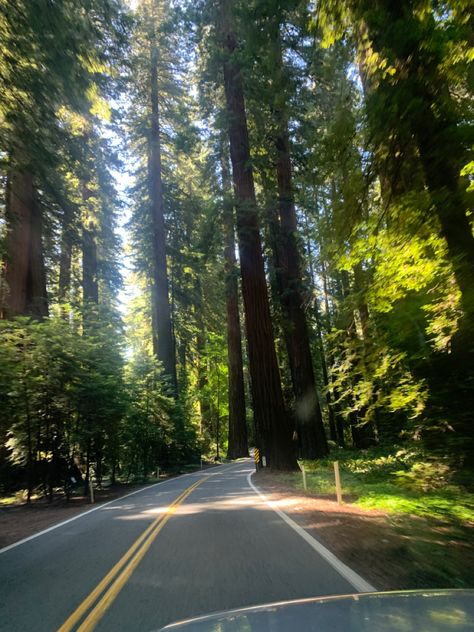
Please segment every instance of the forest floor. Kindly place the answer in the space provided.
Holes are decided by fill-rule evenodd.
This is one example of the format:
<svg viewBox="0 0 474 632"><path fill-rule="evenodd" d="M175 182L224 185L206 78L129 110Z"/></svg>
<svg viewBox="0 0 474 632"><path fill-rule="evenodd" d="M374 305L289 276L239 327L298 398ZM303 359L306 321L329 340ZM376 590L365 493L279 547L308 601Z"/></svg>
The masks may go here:
<svg viewBox="0 0 474 632"><path fill-rule="evenodd" d="M344 562L380 590L462 587L474 587L474 522L456 521L377 509L366 509L355 504L356 495L346 496L342 505L337 505L334 493L322 493L315 489L305 492L302 487L301 474L278 473L267 471L261 471L253 477L254 482L267 497Z"/></svg>

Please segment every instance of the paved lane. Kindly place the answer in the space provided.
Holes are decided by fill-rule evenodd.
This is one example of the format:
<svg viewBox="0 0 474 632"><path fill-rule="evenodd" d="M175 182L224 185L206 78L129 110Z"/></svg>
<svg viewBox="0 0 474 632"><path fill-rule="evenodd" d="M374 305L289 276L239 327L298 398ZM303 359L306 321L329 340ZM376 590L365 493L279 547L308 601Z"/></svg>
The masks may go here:
<svg viewBox="0 0 474 632"><path fill-rule="evenodd" d="M170 480L113 503L6 552L0 555L0 630L37 632L58 630L141 535L158 519L167 519L166 524L153 528L146 549L133 571L123 578L123 586L102 616L94 619L92 628L101 631L134 630L155 630L175 620L215 611L279 600L354 592L354 587L262 501L248 485L247 477L254 467L249 460L238 464L228 465ZM171 513L164 513L167 507L195 483L200 483Z"/></svg>

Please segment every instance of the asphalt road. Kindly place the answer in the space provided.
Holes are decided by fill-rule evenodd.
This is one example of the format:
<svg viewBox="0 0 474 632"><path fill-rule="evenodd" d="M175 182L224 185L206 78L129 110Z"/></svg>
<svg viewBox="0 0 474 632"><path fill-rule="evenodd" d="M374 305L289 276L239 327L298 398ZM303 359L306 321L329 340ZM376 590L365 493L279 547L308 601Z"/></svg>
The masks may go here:
<svg viewBox="0 0 474 632"><path fill-rule="evenodd" d="M322 556L261 499L249 485L247 476L253 469L252 461L248 460L172 479L111 503L0 554L0 630L42 632L76 630L120 631L129 630L151 631L177 620L211 612L281 600L357 592L354 584Z"/></svg>

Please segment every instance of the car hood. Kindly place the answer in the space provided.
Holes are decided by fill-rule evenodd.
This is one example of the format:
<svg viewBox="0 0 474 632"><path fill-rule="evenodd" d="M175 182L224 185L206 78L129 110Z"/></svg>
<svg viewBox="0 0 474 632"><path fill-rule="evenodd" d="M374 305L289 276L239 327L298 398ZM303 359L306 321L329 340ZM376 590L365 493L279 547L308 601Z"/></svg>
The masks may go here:
<svg viewBox="0 0 474 632"><path fill-rule="evenodd" d="M474 590L427 590L358 594L281 602L218 613L175 623L164 627L162 631L197 632L296 632L300 631L321 632L474 632Z"/></svg>

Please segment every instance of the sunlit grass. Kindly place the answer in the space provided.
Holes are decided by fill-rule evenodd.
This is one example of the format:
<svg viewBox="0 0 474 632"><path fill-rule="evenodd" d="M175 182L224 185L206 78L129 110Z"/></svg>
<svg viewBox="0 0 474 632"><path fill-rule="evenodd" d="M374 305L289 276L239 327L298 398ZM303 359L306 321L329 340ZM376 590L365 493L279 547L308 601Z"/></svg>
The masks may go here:
<svg viewBox="0 0 474 632"><path fill-rule="evenodd" d="M27 489L23 490L16 491L14 495L0 497L0 507L4 507L16 505L25 503L27 500ZM31 500L37 500L40 496L37 494L32 494Z"/></svg>
<svg viewBox="0 0 474 632"><path fill-rule="evenodd" d="M422 461L422 455L402 450L394 454L382 454L376 450L363 453L357 453L350 451L338 451L334 457L319 461L304 461L307 477L308 491L318 494L335 495L333 460L337 459L340 463L343 497L364 509L374 509L390 513L415 515L420 517L474 524L474 495L451 482L449 469L443 461ZM299 489L303 488L302 475L294 474L292 483Z"/></svg>

